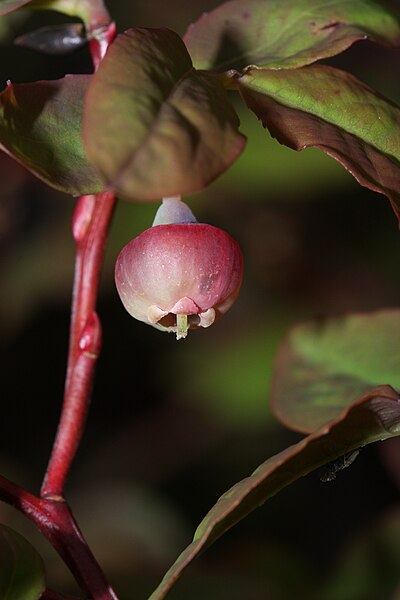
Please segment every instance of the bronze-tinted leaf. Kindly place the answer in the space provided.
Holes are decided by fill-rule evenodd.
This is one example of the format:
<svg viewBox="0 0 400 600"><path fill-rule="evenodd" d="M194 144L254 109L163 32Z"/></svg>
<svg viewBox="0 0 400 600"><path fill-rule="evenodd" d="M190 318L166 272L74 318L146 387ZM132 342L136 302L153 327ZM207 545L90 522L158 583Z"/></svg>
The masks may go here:
<svg viewBox="0 0 400 600"><path fill-rule="evenodd" d="M239 89L246 103L279 142L298 151L314 145L340 162L357 180L360 184L388 197L397 216L400 217L400 108L348 73L328 66L311 65L302 69L287 71L272 71L265 69L250 68L238 80Z"/></svg>
<svg viewBox="0 0 400 600"><path fill-rule="evenodd" d="M203 551L230 528L285 487L297 479L353 450L369 443L400 435L400 397L390 386L381 386L370 391L348 408L336 419L314 433L269 459L257 468L252 475L236 484L222 496L202 521L195 534L193 542L183 551L148 600L163 600L186 568Z"/></svg>
<svg viewBox="0 0 400 600"><path fill-rule="evenodd" d="M52 187L73 195L79 195L99 192L102 188L102 184L94 169L87 161L81 138L81 127L83 100L90 76L76 75L53 81L46 81L24 84L10 84L0 95L0 148L26 167L34 174Z"/></svg>
<svg viewBox="0 0 400 600"><path fill-rule="evenodd" d="M219 79L210 74L195 71L182 40L174 32L164 29L132 29L119 36L112 45L89 86L84 113L84 138L89 158L102 174L107 187L123 197L144 200L153 200L166 196L191 193L200 190L230 166L243 149L245 138L238 133L239 120Z"/></svg>
<svg viewBox="0 0 400 600"><path fill-rule="evenodd" d="M253 63L275 69L297 68L340 53L356 41L367 38L388 45L400 45L400 30L399 11L391 10L386 2L377 0L285 0L231 0L204 14L187 30L184 39L196 68L203 69L217 69L240 68Z"/></svg>
<svg viewBox="0 0 400 600"><path fill-rule="evenodd" d="M400 310L394 309L362 314L353 314L333 318L317 320L294 327L282 344L277 356L271 387L271 401L274 413L285 425L303 432L311 432L337 416L342 410L350 405L355 397L364 393L373 386L382 382L400 390L400 352L397 333L400 329Z"/></svg>

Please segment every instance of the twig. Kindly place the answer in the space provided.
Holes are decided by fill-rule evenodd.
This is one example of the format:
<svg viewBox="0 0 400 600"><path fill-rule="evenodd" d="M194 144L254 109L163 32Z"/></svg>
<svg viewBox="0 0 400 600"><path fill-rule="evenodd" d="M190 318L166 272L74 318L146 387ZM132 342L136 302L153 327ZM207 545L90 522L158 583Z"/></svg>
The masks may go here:
<svg viewBox="0 0 400 600"><path fill-rule="evenodd" d="M96 361L101 345L101 325L95 310L101 268L103 260L105 242L116 199L112 193L103 193L96 196L84 196L78 200L73 219L73 233L77 248L71 322L69 355L63 408L51 456L41 491L41 497L51 499L63 498L66 479L72 462L77 450L85 422L90 400L90 393Z"/></svg>
<svg viewBox="0 0 400 600"><path fill-rule="evenodd" d="M39 498L8 480L0 475L0 499L16 508L31 520L40 530L60 555L75 577L82 589L89 594L89 597L95 600L117 600L117 596L107 581L101 569L84 539L66 502Z"/></svg>
<svg viewBox="0 0 400 600"><path fill-rule="evenodd" d="M39 498L0 475L0 499L16 508L33 521L61 556L83 590L94 600L118 600L82 535L68 505L63 498L66 480L81 438L89 405L95 366L101 345L101 324L95 310L106 239L115 204L114 193L105 192L97 195L83 196L78 200L73 219L72 230L76 245L76 257L67 373L62 411L51 456ZM111 23L98 30L90 46L94 64L97 68L115 34L115 25ZM42 600L74 600L47 589L42 595Z"/></svg>
<svg viewBox="0 0 400 600"><path fill-rule="evenodd" d="M101 569L82 535L66 502L40 499L39 515L33 515L33 519L38 527L56 550L74 575L81 588L88 593L90 598L97 600L118 600L117 596L106 579Z"/></svg>

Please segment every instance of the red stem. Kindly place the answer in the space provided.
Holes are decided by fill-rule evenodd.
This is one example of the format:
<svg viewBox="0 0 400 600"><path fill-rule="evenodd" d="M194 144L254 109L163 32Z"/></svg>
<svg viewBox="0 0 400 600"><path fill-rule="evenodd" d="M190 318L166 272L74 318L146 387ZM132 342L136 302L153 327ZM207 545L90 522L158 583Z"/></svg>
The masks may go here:
<svg viewBox="0 0 400 600"><path fill-rule="evenodd" d="M107 235L115 203L114 193L105 192L97 195L82 196L77 203L73 218L72 231L76 244L76 256L72 303L69 352L63 407L51 455L41 490L41 497L48 498L62 499L67 476L78 447L83 432L90 401L90 392L93 380L96 361L101 347L101 323L95 311L99 281ZM115 23L111 22L91 32L90 49L95 70L96 71L116 33Z"/></svg>
<svg viewBox="0 0 400 600"><path fill-rule="evenodd" d="M62 412L40 499L0 476L0 499L14 506L35 523L61 556L83 590L94 600L118 600L86 543L63 496L67 476L81 437L89 405L95 365L101 344L101 325L95 310L101 268L103 261L105 243L115 204L115 196L111 193L103 193L96 196L84 196L78 200L73 219L73 233L77 247L67 374Z"/></svg>
<svg viewBox="0 0 400 600"><path fill-rule="evenodd" d="M39 498L16 485L0 475L0 500L12 505L34 522L56 550L74 575L81 588L94 600L119 600L107 581L101 569L84 539L66 502L58 500Z"/></svg>
<svg viewBox="0 0 400 600"><path fill-rule="evenodd" d="M50 461L39 498L0 476L0 499L14 506L36 524L60 555L75 577L80 586L95 600L117 600L116 596L86 543L63 496L66 479L81 438L90 400L90 393L96 360L101 347L101 325L95 310L101 267L103 262L105 243L115 204L114 193L103 193L96 196L84 196L78 200L73 219L73 233L77 247L67 375L62 412Z"/></svg>
<svg viewBox="0 0 400 600"><path fill-rule="evenodd" d="M22 488L21 488L4 477L0 475L0 500L13 506L25 514L29 515L35 508L38 505L39 499Z"/></svg>
<svg viewBox="0 0 400 600"><path fill-rule="evenodd" d="M78 447L83 430L90 401L90 394L96 361L101 345L101 325L95 310L101 268L103 260L105 243L115 203L114 194L105 192L96 196L83 196L78 200L73 219L73 233L77 247L71 321L69 355L63 407L53 448L41 491L41 498L63 498L66 479Z"/></svg>
<svg viewBox="0 0 400 600"><path fill-rule="evenodd" d="M67 503L58 501L40 499L40 513L33 519L38 527L56 550L74 575L80 587L88 593L90 598L97 600L118 600L115 593L106 579L100 567L82 535L70 510Z"/></svg>
<svg viewBox="0 0 400 600"><path fill-rule="evenodd" d="M105 27L101 27L95 30L90 32L89 46L95 70L99 67L100 63L104 56L110 44L113 40L115 36L116 32L116 28L113 22Z"/></svg>
<svg viewBox="0 0 400 600"><path fill-rule="evenodd" d="M63 499L65 483L80 441L88 410L95 366L101 346L101 325L95 310L106 239L115 204L114 193L105 192L97 195L84 196L79 199L74 213L72 229L77 248L74 280L68 363L62 412L52 452L39 498L0 476L0 500L12 505L33 521L61 556L83 590L94 600L118 600L82 535L68 505ZM111 23L95 31L90 44L94 65L96 70L115 34L115 25ZM74 600L47 589L42 595L42 600Z"/></svg>

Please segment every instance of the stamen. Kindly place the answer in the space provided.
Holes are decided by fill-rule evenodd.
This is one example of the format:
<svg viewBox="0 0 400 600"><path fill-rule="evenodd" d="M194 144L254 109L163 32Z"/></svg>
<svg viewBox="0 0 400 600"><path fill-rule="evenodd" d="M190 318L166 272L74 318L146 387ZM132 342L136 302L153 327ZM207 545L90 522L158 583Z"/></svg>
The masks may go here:
<svg viewBox="0 0 400 600"><path fill-rule="evenodd" d="M186 338L188 331L189 327L188 320L188 315L184 314L177 314L176 317L176 338L177 340L181 339Z"/></svg>

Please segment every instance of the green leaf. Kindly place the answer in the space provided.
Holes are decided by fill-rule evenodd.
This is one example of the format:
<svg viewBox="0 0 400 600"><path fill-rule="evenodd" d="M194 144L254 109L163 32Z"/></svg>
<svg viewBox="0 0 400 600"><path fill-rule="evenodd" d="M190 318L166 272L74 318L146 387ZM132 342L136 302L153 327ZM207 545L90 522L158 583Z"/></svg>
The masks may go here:
<svg viewBox="0 0 400 600"><path fill-rule="evenodd" d="M199 20L189 27L184 38L195 67L201 69L225 69L242 67L253 63L275 69L287 69L300 67L321 59L337 55L358 40L367 38L388 45L400 45L400 30L399 13L391 10L384 1L364 0L265 0L232 0L222 4L209 13L204 13Z"/></svg>
<svg viewBox="0 0 400 600"><path fill-rule="evenodd" d="M224 494L201 522L195 534L193 542L187 547L167 573L162 581L148 600L162 600L177 581L186 567L202 552L231 527L285 487L299 478L353 450L372 442L400 435L400 398L394 390L388 386L382 386L371 391L357 401L336 419L321 429L267 460L249 477L239 482Z"/></svg>
<svg viewBox="0 0 400 600"><path fill-rule="evenodd" d="M271 388L271 401L273 410L276 416L289 427L304 432L313 431L335 417L352 402L353 398L364 393L370 388L383 382L400 390L400 348L398 342L398 332L400 328L400 310L383 310L376 313L356 314L305 323L293 328L279 350L277 356Z"/></svg>
<svg viewBox="0 0 400 600"><path fill-rule="evenodd" d="M56 81L46 81L24 84L10 84L0 95L0 147L42 180L56 189L75 195L101 192L102 184L98 176L87 160L81 138L81 124L84 96L90 77L82 75L72 75Z"/></svg>
<svg viewBox="0 0 400 600"><path fill-rule="evenodd" d="M184 44L177 34L167 29L132 29L119 36L112 45L89 86L84 114L84 138L89 158L103 175L107 186L123 197L144 200L154 200L164 196L190 193L200 190L229 167L243 149L245 139L238 132L239 120L219 79L210 74L195 72Z"/></svg>
<svg viewBox="0 0 400 600"><path fill-rule="evenodd" d="M400 219L400 108L348 73L328 66L312 65L302 69L290 71L272 71L264 69L250 68L237 81L241 93L246 103L279 142L298 151L314 145L338 161L353 175L360 184L388 197L396 214Z"/></svg>
<svg viewBox="0 0 400 600"><path fill-rule="evenodd" d="M42 559L28 541L19 534L6 526L0 524L0 598L3 600L38 600L45 589L45 574Z"/></svg>
<svg viewBox="0 0 400 600"><path fill-rule="evenodd" d="M29 9L35 9L52 10L82 19L86 26L91 30L107 25L111 20L102 0L9 0L0 0L0 16L21 8L29 4Z"/></svg>

